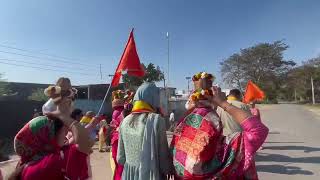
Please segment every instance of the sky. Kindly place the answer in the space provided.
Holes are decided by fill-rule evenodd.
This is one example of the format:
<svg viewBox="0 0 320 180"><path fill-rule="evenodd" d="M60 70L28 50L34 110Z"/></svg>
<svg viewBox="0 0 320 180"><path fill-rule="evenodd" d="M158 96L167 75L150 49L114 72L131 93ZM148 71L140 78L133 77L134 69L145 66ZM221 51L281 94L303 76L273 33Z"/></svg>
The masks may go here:
<svg viewBox="0 0 320 180"><path fill-rule="evenodd" d="M1 2L0 11L0 72L7 81L42 83L54 83L58 77L63 76L70 77L72 83L78 85L110 82L109 74L113 74L121 56L131 28L135 28L135 38L140 60L144 63L153 63L167 72L167 44L166 33L169 33L170 85L182 89L187 89L187 82L186 77L201 71L207 71L218 77L216 83L222 84L219 62L242 49L259 43L283 40L291 47L284 54L285 59L293 60L299 63L304 60L320 55L320 10L320 0L270 0L266 1L244 0L226 0L222 1L206 0L81 0L74 1L68 0L30 0L26 1L8 0ZM100 75L100 63L102 71Z"/></svg>

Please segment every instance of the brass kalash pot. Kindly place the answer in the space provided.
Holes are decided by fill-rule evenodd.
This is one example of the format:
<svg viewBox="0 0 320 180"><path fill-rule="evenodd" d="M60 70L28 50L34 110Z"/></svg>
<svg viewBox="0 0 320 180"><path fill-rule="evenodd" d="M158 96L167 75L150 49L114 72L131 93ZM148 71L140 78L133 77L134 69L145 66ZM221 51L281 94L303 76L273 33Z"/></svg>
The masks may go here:
<svg viewBox="0 0 320 180"><path fill-rule="evenodd" d="M195 90L210 90L210 89L212 86L213 82L215 78L212 74L209 74L205 72L201 72L193 76L192 80L193 80Z"/></svg>

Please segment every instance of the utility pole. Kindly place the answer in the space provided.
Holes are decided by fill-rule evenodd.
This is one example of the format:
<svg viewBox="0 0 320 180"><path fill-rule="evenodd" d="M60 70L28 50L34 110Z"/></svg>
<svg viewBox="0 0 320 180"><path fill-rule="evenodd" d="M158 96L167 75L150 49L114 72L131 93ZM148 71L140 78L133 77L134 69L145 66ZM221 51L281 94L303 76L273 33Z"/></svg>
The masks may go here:
<svg viewBox="0 0 320 180"><path fill-rule="evenodd" d="M91 96L90 98L90 92L91 94L90 89L90 85L88 85L87 90L88 91L87 95L87 99L90 100Z"/></svg>
<svg viewBox="0 0 320 180"><path fill-rule="evenodd" d="M188 88L187 94L189 95L190 90L189 85L191 77L186 77L187 82L188 84L187 88Z"/></svg>
<svg viewBox="0 0 320 180"><path fill-rule="evenodd" d="M163 81L164 85L163 83L163 88L166 88L166 81L165 70L161 65L161 70L162 68L161 72L163 73Z"/></svg>
<svg viewBox="0 0 320 180"><path fill-rule="evenodd" d="M313 78L311 75L311 81L312 95L312 102L314 106L315 102L314 89Z"/></svg>
<svg viewBox="0 0 320 180"><path fill-rule="evenodd" d="M102 81L102 67L100 63L100 73L101 83Z"/></svg>
<svg viewBox="0 0 320 180"><path fill-rule="evenodd" d="M170 58L169 60L170 57L169 52L170 54L169 43L169 33L168 31L166 35L167 41L167 87L169 87L170 73Z"/></svg>
<svg viewBox="0 0 320 180"><path fill-rule="evenodd" d="M297 97L296 88L294 92L295 102L297 102Z"/></svg>

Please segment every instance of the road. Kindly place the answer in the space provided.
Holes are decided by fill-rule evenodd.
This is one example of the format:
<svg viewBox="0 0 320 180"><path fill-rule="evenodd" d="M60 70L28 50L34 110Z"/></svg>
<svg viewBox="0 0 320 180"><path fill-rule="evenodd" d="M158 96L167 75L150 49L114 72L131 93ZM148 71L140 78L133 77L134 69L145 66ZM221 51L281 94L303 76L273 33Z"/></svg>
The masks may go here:
<svg viewBox="0 0 320 180"><path fill-rule="evenodd" d="M320 179L320 110L314 110L314 112L310 111L306 106L282 104L280 105L261 106L262 121L269 127L270 131L269 135L264 145L264 149L259 151L256 157L256 164L260 179L264 180L275 179L305 180Z"/></svg>
<svg viewBox="0 0 320 180"><path fill-rule="evenodd" d="M269 127L270 131L269 135L264 145L264 149L259 151L256 158L257 169L261 180L279 179L302 180L316 180L320 179L320 109L312 112L304 106L288 104L282 104L280 105L265 105L261 107L262 120ZM109 179L110 167L108 157L110 153L94 153L92 158L93 174L93 179L102 180Z"/></svg>
<svg viewBox="0 0 320 180"><path fill-rule="evenodd" d="M270 131L269 135L264 145L264 149L258 152L256 158L256 164L260 179L265 180L276 179L305 180L320 179L320 109L311 111L304 106L283 104L279 105L265 105L260 107L263 121L269 127ZM94 180L107 180L111 179L111 172L109 160L109 153L99 153L95 145L94 152L91 156L91 161ZM0 168L5 172L13 169L16 162L0 165Z"/></svg>

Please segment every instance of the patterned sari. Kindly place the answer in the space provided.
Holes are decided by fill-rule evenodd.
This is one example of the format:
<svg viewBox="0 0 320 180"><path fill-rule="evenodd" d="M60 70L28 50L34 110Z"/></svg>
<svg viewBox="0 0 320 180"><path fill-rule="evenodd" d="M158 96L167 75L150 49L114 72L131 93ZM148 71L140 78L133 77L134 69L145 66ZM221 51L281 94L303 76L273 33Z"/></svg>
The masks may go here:
<svg viewBox="0 0 320 180"><path fill-rule="evenodd" d="M269 130L254 117L251 117L243 122L244 130L248 129L248 132L236 133L226 137L222 135L222 124L215 111L209 108L195 108L192 112L185 117L178 126L174 133L173 139L171 145L173 157L173 160L176 172L175 177L177 179L190 179L194 180L211 179L226 179L230 180L245 179L258 179L253 157L255 152L261 145L265 139ZM249 131L258 131L253 133ZM252 139L248 139L249 135Z"/></svg>

